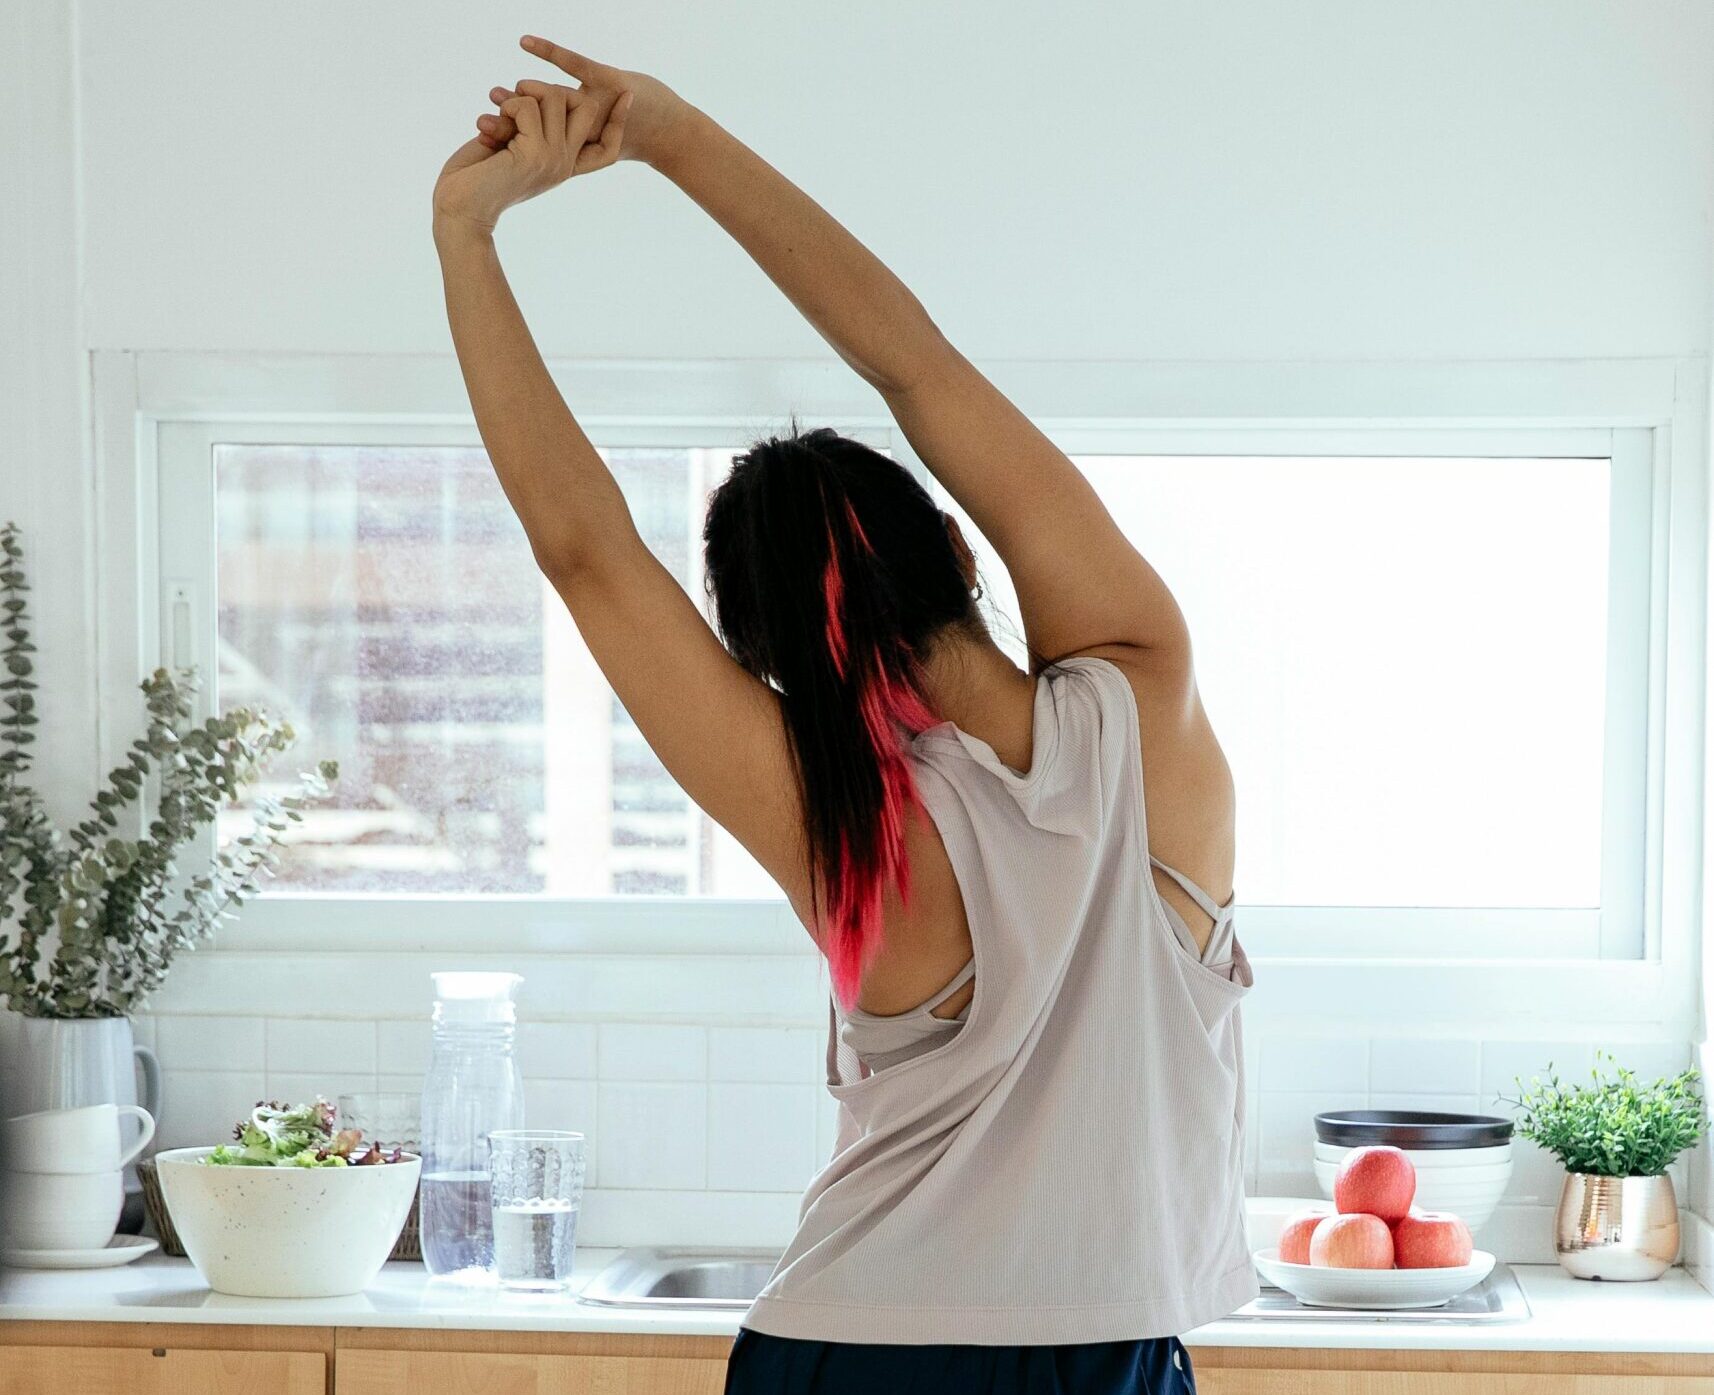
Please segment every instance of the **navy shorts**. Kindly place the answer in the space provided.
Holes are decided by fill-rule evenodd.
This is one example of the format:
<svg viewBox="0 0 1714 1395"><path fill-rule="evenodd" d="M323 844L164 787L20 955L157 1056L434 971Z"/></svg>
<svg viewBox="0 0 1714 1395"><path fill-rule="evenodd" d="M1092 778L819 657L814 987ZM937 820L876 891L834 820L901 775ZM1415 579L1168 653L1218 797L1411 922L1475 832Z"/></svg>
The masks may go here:
<svg viewBox="0 0 1714 1395"><path fill-rule="evenodd" d="M1194 1395L1190 1356L1176 1336L1087 1344L1023 1346L858 1344L782 1338L741 1328L730 1356L725 1395L1048 1395Z"/></svg>

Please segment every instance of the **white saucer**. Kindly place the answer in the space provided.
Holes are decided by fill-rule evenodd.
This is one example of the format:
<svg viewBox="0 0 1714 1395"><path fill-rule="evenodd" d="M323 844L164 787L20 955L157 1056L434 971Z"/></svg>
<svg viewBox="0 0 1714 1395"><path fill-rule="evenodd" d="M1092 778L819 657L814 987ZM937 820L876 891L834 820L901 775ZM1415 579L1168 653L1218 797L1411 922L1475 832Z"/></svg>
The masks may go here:
<svg viewBox="0 0 1714 1395"><path fill-rule="evenodd" d="M40 1269L87 1269L112 1267L128 1263L156 1250L159 1242L152 1238L126 1235L114 1237L105 1247L86 1250L36 1250L7 1247L0 1251L0 1262L15 1268Z"/></svg>

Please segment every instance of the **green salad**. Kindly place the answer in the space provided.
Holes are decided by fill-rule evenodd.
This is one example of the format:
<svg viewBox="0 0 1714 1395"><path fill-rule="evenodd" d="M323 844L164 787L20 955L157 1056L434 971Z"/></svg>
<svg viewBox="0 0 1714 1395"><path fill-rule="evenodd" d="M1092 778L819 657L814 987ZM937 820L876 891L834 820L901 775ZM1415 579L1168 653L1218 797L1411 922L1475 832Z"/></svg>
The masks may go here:
<svg viewBox="0 0 1714 1395"><path fill-rule="evenodd" d="M382 1164L403 1161L403 1149L395 1147L389 1155L378 1143L360 1151L361 1130L336 1128L337 1110L326 1099L319 1097L312 1104L287 1106L275 1101L258 1102L249 1117L236 1124L233 1145L220 1145L200 1161L208 1165L262 1167L338 1167Z"/></svg>

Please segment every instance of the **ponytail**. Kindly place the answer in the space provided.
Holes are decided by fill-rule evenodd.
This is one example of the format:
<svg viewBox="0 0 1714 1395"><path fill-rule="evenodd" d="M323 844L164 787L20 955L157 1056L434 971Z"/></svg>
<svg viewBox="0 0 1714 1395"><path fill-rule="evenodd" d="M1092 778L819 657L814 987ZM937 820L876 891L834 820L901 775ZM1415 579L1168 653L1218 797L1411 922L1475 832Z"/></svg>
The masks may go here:
<svg viewBox="0 0 1714 1395"><path fill-rule="evenodd" d="M824 430L765 441L737 460L732 476L711 497L705 535L709 580L723 637L739 663L777 686L801 795L814 912L837 998L848 1008L880 943L883 902L890 885L910 896L906 832L918 800L910 757L910 738L937 721L925 697L922 660L929 641L946 625L970 617L971 601L939 509L906 470L880 453Z"/></svg>

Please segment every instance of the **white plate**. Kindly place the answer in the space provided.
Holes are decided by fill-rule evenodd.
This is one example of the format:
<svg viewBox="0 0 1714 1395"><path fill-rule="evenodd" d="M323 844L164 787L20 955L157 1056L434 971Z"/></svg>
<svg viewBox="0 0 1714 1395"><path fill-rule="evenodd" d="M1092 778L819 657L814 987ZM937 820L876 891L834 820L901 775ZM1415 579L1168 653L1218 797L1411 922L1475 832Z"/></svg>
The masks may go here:
<svg viewBox="0 0 1714 1395"><path fill-rule="evenodd" d="M0 1261L11 1267L34 1269L87 1269L113 1267L131 1262L158 1249L158 1241L152 1238L126 1235L114 1237L105 1247L87 1250L33 1250L8 1247L0 1251Z"/></svg>
<svg viewBox="0 0 1714 1395"><path fill-rule="evenodd" d="M1438 1307L1481 1282L1495 1265L1494 1255L1476 1250L1469 1264L1455 1268L1409 1269L1350 1269L1291 1264L1279 1260L1277 1248L1254 1252L1254 1262L1262 1277L1308 1306L1386 1310Z"/></svg>

